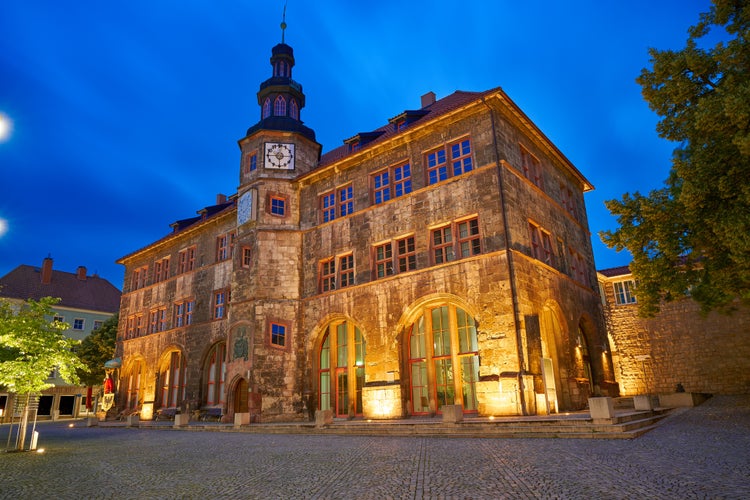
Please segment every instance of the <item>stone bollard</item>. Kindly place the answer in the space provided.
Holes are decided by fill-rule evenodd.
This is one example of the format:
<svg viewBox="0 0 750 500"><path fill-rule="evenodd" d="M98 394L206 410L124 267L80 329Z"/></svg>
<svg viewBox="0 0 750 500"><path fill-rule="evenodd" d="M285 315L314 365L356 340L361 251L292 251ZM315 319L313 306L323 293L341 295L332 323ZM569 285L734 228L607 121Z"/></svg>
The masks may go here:
<svg viewBox="0 0 750 500"><path fill-rule="evenodd" d="M634 409L640 411L649 411L653 409L651 398L649 395L637 395L633 397L634 405Z"/></svg>
<svg viewBox="0 0 750 500"><path fill-rule="evenodd" d="M239 427L243 425L249 425L250 421L250 413L235 413L234 416L234 426L235 428Z"/></svg>
<svg viewBox="0 0 750 500"><path fill-rule="evenodd" d="M87 420L87 427L99 426L98 425L99 419L96 417L88 417Z"/></svg>
<svg viewBox="0 0 750 500"><path fill-rule="evenodd" d="M179 414L175 414L173 427L177 428L178 427L183 427L188 425L190 415L186 413L177 413Z"/></svg>
<svg viewBox="0 0 750 500"><path fill-rule="evenodd" d="M318 428L328 425L332 424L333 418L332 410L317 410L315 413L315 427Z"/></svg>
<svg viewBox="0 0 750 500"><path fill-rule="evenodd" d="M133 427L133 426L137 427L139 426L140 418L138 414L134 414L132 415L128 415L126 418L126 427Z"/></svg>
<svg viewBox="0 0 750 500"><path fill-rule="evenodd" d="M591 418L596 422L597 420L610 422L614 417L614 405L612 397L594 397L589 399L588 398Z"/></svg>
<svg viewBox="0 0 750 500"><path fill-rule="evenodd" d="M462 405L443 405L441 409L443 421L445 423L458 423L463 421L463 410Z"/></svg>

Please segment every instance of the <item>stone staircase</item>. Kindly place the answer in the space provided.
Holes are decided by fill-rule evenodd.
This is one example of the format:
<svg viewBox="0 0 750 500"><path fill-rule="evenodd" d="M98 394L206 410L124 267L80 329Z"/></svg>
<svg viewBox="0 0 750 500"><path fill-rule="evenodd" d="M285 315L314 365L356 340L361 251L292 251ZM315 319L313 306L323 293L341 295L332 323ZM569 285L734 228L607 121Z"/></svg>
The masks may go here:
<svg viewBox="0 0 750 500"><path fill-rule="evenodd" d="M314 422L265 423L236 426L231 424L222 424L195 422L180 428L186 430L205 430L252 433L277 434L353 435L376 436L513 438L571 438L626 439L636 438L653 429L672 409L658 408L648 411L635 411L631 401L617 401L614 419L594 421L587 412L580 412L542 416L481 417L467 418L459 422L444 422L440 417L428 418L414 418L398 420L334 420L329 424L316 426Z"/></svg>

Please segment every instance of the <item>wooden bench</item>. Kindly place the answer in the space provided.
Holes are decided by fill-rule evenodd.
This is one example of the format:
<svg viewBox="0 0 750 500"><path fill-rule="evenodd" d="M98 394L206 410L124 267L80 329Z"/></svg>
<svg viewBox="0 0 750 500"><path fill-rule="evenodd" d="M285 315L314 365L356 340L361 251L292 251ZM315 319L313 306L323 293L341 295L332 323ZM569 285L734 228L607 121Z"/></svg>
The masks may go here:
<svg viewBox="0 0 750 500"><path fill-rule="evenodd" d="M222 407L208 407L201 410L201 417L200 415L201 420L206 421L210 419L217 421L220 421L224 415Z"/></svg>
<svg viewBox="0 0 750 500"><path fill-rule="evenodd" d="M175 415L178 408L172 407L167 408L162 408L158 409L155 413L154 419L155 421L162 420L174 420Z"/></svg>

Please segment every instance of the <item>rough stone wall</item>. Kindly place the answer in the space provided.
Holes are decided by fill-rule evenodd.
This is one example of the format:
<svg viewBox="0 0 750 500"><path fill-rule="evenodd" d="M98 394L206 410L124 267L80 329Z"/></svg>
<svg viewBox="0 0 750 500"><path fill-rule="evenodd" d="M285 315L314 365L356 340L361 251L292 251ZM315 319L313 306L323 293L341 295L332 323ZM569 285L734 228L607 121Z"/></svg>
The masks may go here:
<svg viewBox="0 0 750 500"><path fill-rule="evenodd" d="M619 369L617 375L623 394L628 395L651 393L673 393L680 382L686 391L716 394L740 394L750 392L750 310L740 307L730 315L714 312L703 316L697 303L688 299L662 304L661 312L654 318L640 318L637 314L637 305L615 305L614 282L633 278L629 276L603 280L607 305L605 312L613 345L613 355L618 358Z"/></svg>
<svg viewBox="0 0 750 500"><path fill-rule="evenodd" d="M220 216L204 225L198 231L190 231L172 239L167 238L163 244L156 245L125 260L126 269L118 330L117 354L126 362L131 359L142 358L147 371L143 374L141 397L143 401L154 401L158 396L158 389L155 385L159 361L166 352L172 349L178 349L184 357L186 372L185 399L195 406L202 397L202 375L204 358L209 348L216 342L227 339L226 319L212 320L213 291L229 287L231 282L232 259L216 262L216 237L234 230L234 213ZM149 333L130 339L126 338L128 317L135 314L143 314L147 329L149 312L158 307L166 307L169 328L165 332ZM193 312L192 325L179 328L174 327L174 303L185 299L195 299L195 308ZM177 275L178 257L180 250L196 245L195 270ZM154 284L154 261L170 257L170 278ZM145 286L136 290L132 289L132 270L148 265L149 273Z"/></svg>

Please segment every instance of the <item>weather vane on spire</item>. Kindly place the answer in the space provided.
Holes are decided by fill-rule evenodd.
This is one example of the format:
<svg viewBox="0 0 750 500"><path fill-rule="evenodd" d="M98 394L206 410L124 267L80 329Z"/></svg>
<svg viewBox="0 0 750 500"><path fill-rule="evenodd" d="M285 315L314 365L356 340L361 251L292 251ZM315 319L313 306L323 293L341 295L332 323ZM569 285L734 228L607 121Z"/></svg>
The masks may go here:
<svg viewBox="0 0 750 500"><path fill-rule="evenodd" d="M286 21L285 23L285 18L287 3L286 1L284 7L283 12L282 21L280 25L282 31L282 35L281 44L285 43L284 40L284 33L287 26Z"/></svg>

